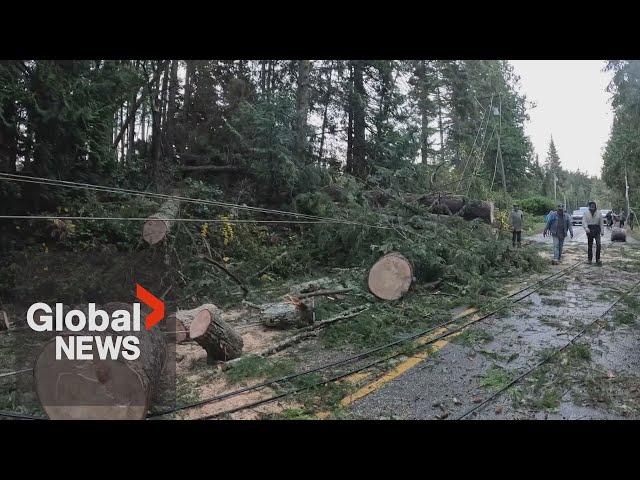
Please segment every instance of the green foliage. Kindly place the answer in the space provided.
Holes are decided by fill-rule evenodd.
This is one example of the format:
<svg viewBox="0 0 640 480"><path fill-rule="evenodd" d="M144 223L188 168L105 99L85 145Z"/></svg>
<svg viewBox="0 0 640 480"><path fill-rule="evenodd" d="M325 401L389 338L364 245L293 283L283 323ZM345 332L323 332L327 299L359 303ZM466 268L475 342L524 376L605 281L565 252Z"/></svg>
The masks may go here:
<svg viewBox="0 0 640 480"><path fill-rule="evenodd" d="M238 383L253 378L277 378L293 372L294 364L292 360L284 359L267 359L250 355L242 358L235 363L230 369L226 371L226 378L231 383Z"/></svg>
<svg viewBox="0 0 640 480"><path fill-rule="evenodd" d="M540 196L532 196L534 197L523 198L517 202L520 206L522 210L528 213L535 215L546 215L551 210L555 208L554 200L551 198Z"/></svg>

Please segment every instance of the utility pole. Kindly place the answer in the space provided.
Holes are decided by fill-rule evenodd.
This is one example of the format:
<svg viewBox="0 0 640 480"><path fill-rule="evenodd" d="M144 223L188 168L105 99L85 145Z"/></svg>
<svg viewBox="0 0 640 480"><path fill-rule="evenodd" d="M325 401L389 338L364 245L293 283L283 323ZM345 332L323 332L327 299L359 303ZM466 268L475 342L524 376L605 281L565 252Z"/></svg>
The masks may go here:
<svg viewBox="0 0 640 480"><path fill-rule="evenodd" d="M555 172L554 173L554 201L557 205L557 176Z"/></svg>

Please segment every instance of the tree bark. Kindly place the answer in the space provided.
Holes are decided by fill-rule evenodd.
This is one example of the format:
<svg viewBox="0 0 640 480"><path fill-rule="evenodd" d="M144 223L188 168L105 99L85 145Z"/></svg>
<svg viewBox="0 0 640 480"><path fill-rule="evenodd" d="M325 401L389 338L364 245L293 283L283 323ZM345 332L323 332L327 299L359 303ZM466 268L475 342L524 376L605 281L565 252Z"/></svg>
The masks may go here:
<svg viewBox="0 0 640 480"><path fill-rule="evenodd" d="M324 151L325 135L328 118L328 109L331 98L332 78L333 69L331 63L329 70L329 72L324 100L324 104L323 117L321 128L321 133L319 151L319 159L321 165L322 163Z"/></svg>
<svg viewBox="0 0 640 480"><path fill-rule="evenodd" d="M366 92L364 87L363 68L362 61L358 60L353 61L354 82L353 109L353 175L364 178L367 172L365 134L366 124L365 116Z"/></svg>
<svg viewBox="0 0 640 480"><path fill-rule="evenodd" d="M180 204L179 200L171 198L165 201L161 206L157 213L149 217L149 219L144 223L142 237L150 246L158 243L165 239L172 226L171 219L176 218L179 212ZM173 193L177 195L177 191Z"/></svg>
<svg viewBox="0 0 640 480"><path fill-rule="evenodd" d="M102 419L144 419L148 411L152 394L159 385L167 357L166 343L163 333L157 328L146 330L143 326L140 331L126 332L126 334L135 336L139 339L140 357L135 360L100 360L95 352L93 360L55 360L55 339L48 342L38 355L34 369L34 380L38 398L49 419L66 419L89 420ZM122 303L108 303L101 308L111 315L116 310L127 310L131 313L132 305ZM104 332L86 332L91 336L104 338L124 333L108 330ZM79 331L68 335L83 335Z"/></svg>
<svg viewBox="0 0 640 480"><path fill-rule="evenodd" d="M427 206L432 213L447 215L458 215L467 220L481 219L487 223L492 224L494 220L494 206L492 202L469 200L463 197L455 196L441 196L428 194L417 198L417 203Z"/></svg>
<svg viewBox="0 0 640 480"><path fill-rule="evenodd" d="M291 302L275 302L260 305L260 309L257 315L265 326L278 329L299 328L313 323L313 309L308 303L300 302L293 303Z"/></svg>
<svg viewBox="0 0 640 480"><path fill-rule="evenodd" d="M188 312L188 314L182 313L182 320L183 324L188 323L189 338L196 341L200 345L207 351L208 363L213 363L216 361L226 361L240 356L244 345L242 337L226 322L222 318L222 310L212 304L206 304Z"/></svg>
<svg viewBox="0 0 640 480"><path fill-rule="evenodd" d="M294 150L294 157L300 166L305 163L305 153L307 142L307 121L309 106L309 80L311 68L311 62L308 60L300 60L298 67L298 84L296 96L296 114L295 127Z"/></svg>

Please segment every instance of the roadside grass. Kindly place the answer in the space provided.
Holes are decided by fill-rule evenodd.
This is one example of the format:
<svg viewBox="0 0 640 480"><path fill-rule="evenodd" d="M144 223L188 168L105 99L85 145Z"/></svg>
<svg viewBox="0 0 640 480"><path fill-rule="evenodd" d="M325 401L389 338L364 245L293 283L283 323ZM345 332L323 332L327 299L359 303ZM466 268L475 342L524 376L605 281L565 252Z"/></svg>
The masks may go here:
<svg viewBox="0 0 640 480"><path fill-rule="evenodd" d="M265 358L251 355L241 359L225 372L226 379L231 384L235 384L253 378L265 378L272 379L290 374L294 372L295 363L292 359L272 358Z"/></svg>

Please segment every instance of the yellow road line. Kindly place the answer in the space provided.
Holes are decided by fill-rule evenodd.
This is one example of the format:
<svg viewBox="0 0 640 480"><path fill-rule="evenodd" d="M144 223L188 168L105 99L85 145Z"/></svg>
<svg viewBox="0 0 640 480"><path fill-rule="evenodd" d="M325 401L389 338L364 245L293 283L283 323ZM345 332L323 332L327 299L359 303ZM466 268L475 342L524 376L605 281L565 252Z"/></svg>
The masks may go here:
<svg viewBox="0 0 640 480"><path fill-rule="evenodd" d="M417 353L408 358L383 375L383 376L359 389L355 392L344 398L340 402L342 406L347 406L369 394L396 378L423 361L431 354L443 348L449 343L450 339L459 335L462 331L454 333L446 339L441 339L435 342L430 350ZM443 327L431 333L419 338L415 343L419 345L423 345L443 334L449 330ZM455 316L454 319L463 318L473 313L477 312L477 308L468 308Z"/></svg>
<svg viewBox="0 0 640 480"><path fill-rule="evenodd" d="M429 355L441 349L449 343L449 340L441 339L434 343L431 349L413 355L405 360L376 380L364 386L355 392L344 398L340 402L342 406L346 406L371 393L415 366L426 359ZM446 332L448 330L444 327L418 338L414 343L418 345L423 345ZM371 376L371 372L359 372L344 378L344 380L354 383ZM479 310L474 307L470 307L453 316L456 320L470 315L475 313ZM332 413L327 411L322 411L315 414L315 417L319 419L327 419ZM451 335L449 339L453 338L460 334L463 330Z"/></svg>

